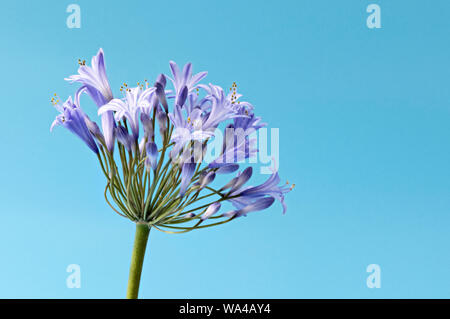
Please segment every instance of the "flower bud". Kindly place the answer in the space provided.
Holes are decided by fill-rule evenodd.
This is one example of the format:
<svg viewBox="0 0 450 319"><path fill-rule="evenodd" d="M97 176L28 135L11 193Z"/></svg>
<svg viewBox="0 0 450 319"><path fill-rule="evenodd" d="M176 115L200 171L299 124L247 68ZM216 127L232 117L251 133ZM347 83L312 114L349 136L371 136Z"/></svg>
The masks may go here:
<svg viewBox="0 0 450 319"><path fill-rule="evenodd" d="M155 171L157 167L158 150L156 144L153 142L148 142L146 145L147 159L146 157L145 164L148 170L151 167L153 171Z"/></svg>
<svg viewBox="0 0 450 319"><path fill-rule="evenodd" d="M202 189L212 182L215 178L216 175L214 171L210 171L203 176L201 176L201 178L199 182L199 188Z"/></svg>
<svg viewBox="0 0 450 319"><path fill-rule="evenodd" d="M192 218L196 216L194 213L188 213L183 217L186 218Z"/></svg>
<svg viewBox="0 0 450 319"><path fill-rule="evenodd" d="M143 137L139 142L139 146L138 144L139 149L139 153L141 153L141 154L145 151L146 145L147 140Z"/></svg>
<svg viewBox="0 0 450 319"><path fill-rule="evenodd" d="M158 105L156 113L156 118L158 123L159 129L161 136L164 136L167 129L167 114L163 111L159 105Z"/></svg>
<svg viewBox="0 0 450 319"><path fill-rule="evenodd" d="M156 80L154 86L155 84L155 87L158 82L163 88L164 89L166 85L166 78L164 74L159 74Z"/></svg>
<svg viewBox="0 0 450 319"><path fill-rule="evenodd" d="M216 174L226 174L234 172L239 169L239 164L228 164L221 166L216 172Z"/></svg>
<svg viewBox="0 0 450 319"><path fill-rule="evenodd" d="M145 135L147 136L148 140L153 140L154 138L154 129L152 121L150 117L145 113L141 113L140 116L141 121L143 125Z"/></svg>
<svg viewBox="0 0 450 319"><path fill-rule="evenodd" d="M221 204L218 202L214 202L216 203L211 204L206 210L204 214L202 215L200 219L203 221L207 219L213 215L221 208Z"/></svg>
<svg viewBox="0 0 450 319"><path fill-rule="evenodd" d="M88 116L85 116L84 120L87 127L91 134L97 138L100 142L104 142L104 137L98 125L94 122L90 120Z"/></svg>
<svg viewBox="0 0 450 319"><path fill-rule="evenodd" d="M242 173L242 174L238 176L236 181L232 187L230 191L230 193L231 193L237 190L243 186L250 178L252 175L252 167L247 167Z"/></svg>
<svg viewBox="0 0 450 319"><path fill-rule="evenodd" d="M236 210L233 210L229 211L225 213L222 214L223 217L232 217L236 215L237 213L237 211Z"/></svg>
<svg viewBox="0 0 450 319"><path fill-rule="evenodd" d="M161 83L157 82L155 83L156 93L156 94L160 102L163 106L167 114L168 112L168 106L165 93L164 87Z"/></svg>
<svg viewBox="0 0 450 319"><path fill-rule="evenodd" d="M119 142L129 151L133 150L132 149L133 140L131 135L130 135L125 127L121 125L118 125L116 128L116 135Z"/></svg>

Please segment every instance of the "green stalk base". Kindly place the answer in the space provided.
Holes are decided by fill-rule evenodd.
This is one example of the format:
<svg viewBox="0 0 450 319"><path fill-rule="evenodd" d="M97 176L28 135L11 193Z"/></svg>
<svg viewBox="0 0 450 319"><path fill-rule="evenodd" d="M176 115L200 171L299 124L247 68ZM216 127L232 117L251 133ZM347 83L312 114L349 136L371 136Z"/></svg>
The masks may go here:
<svg viewBox="0 0 450 319"><path fill-rule="evenodd" d="M129 276L126 298L129 299L137 299L138 295L143 263L150 229L148 225L143 223L136 223L136 229L135 238L131 261Z"/></svg>

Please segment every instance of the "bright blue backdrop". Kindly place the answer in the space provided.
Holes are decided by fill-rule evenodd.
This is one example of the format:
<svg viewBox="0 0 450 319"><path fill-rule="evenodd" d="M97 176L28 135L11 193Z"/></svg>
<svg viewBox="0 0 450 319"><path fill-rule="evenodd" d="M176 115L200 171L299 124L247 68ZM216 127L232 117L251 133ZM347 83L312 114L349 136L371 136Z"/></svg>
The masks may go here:
<svg viewBox="0 0 450 319"><path fill-rule="evenodd" d="M233 80L270 126L280 128L280 175L298 185L287 198L288 212L283 217L278 203L267 210L219 227L174 236L152 231L142 279L141 297L153 298L435 298L450 297L449 258L450 195L450 89L449 1L248 1L48 1L2 1L0 16L1 111L0 260L0 298L120 298L124 296L135 226L112 212L103 200L104 181L94 155L77 139L59 127L51 135L48 129L56 114L49 101L53 92L65 97L75 90L62 79L76 71L78 58L89 60L101 46L105 51L108 73L115 93L123 80L132 83L168 71L168 61L193 62L196 71L209 70L209 80L227 87ZM372 2L381 5L382 29L366 28L366 6ZM71 2L81 5L81 29L66 28L66 8ZM369 289L366 285L366 266L373 263L381 266L381 289ZM81 265L81 289L66 288L67 266L71 263Z"/></svg>

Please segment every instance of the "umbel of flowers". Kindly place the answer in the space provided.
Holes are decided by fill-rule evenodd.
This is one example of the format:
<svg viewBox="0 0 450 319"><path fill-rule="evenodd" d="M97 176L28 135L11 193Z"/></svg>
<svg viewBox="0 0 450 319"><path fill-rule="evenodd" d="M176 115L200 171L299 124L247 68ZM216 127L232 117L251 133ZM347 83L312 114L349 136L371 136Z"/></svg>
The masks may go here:
<svg viewBox="0 0 450 319"><path fill-rule="evenodd" d="M273 204L275 200L280 201L285 212L284 195L292 189L293 185L281 184L276 170L262 185L248 186L253 171L251 166L242 169L242 163L257 152L251 135L265 125L254 113L252 104L240 100L241 94L237 93L236 83L226 92L217 85L200 83L206 76L208 72L192 73L192 65L188 62L181 71L175 62L170 62L171 75L159 74L153 84L146 80L133 88L124 83L120 88L119 97L114 96L107 77L103 51L100 49L89 65L79 59L78 73L65 79L79 85L73 97L68 97L63 104L56 95L52 98L52 103L59 113L51 126L51 131L56 126L63 126L80 138L96 155L106 179L105 200L114 212L136 223L136 232L126 298L137 298L142 266L150 228L169 233L183 233L202 228L223 224L252 212L264 210ZM99 125L85 114L80 104L80 96L86 94L97 104L100 121ZM221 151L213 161L205 162L205 155L209 144L220 132L224 137ZM220 173L229 175L227 183L218 184ZM221 212L223 202L228 202L233 209Z"/></svg>

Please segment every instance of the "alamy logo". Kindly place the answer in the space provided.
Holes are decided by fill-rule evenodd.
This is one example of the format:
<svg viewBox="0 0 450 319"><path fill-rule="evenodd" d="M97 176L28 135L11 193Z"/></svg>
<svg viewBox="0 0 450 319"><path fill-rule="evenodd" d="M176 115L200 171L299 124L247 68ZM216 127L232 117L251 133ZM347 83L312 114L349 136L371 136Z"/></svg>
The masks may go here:
<svg viewBox="0 0 450 319"><path fill-rule="evenodd" d="M368 4L366 11L371 14L367 17L367 18L366 22L369 29L378 28L376 29L381 28L381 9L379 5L375 4L370 4L369 6Z"/></svg>
<svg viewBox="0 0 450 319"><path fill-rule="evenodd" d="M66 10L67 13L71 13L67 18L66 23L67 27L71 29L74 28L81 28L81 10L79 5L75 4L69 4Z"/></svg>
<svg viewBox="0 0 450 319"><path fill-rule="evenodd" d="M184 151L181 156L177 158L173 158L174 162L187 163L200 163L203 161L214 167L219 167L223 164L246 163L260 163L266 165L260 167L261 174L272 174L278 170L279 166L279 128L270 128L270 144L268 134L268 128L262 128L257 131L252 128L244 131L242 128L235 129L231 127L226 128L224 134L219 128L213 131L207 130L202 131L201 127L198 127L197 133L213 136L209 144L205 145L203 140L192 142L192 147ZM178 137L191 135L188 128L181 127L174 130L174 135Z"/></svg>
<svg viewBox="0 0 450 319"><path fill-rule="evenodd" d="M368 288L381 288L381 269L379 265L377 264L370 264L369 266L368 264L366 271L371 274L367 277L366 283Z"/></svg>
<svg viewBox="0 0 450 319"><path fill-rule="evenodd" d="M66 282L67 287L70 288L81 288L81 270L79 265L75 264L71 264L67 267L66 271L71 274L67 277Z"/></svg>

